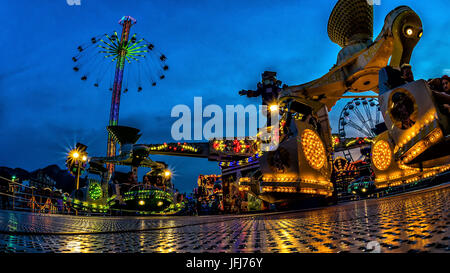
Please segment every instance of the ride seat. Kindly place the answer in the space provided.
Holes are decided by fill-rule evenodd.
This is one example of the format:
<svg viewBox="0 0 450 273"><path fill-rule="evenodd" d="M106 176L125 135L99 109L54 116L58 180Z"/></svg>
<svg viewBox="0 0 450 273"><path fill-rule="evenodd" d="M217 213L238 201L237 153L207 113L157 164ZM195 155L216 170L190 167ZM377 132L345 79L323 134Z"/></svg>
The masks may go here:
<svg viewBox="0 0 450 273"><path fill-rule="evenodd" d="M449 128L448 117L441 112L429 87L426 81L421 80L399 85L398 74L392 67L385 67L379 71L379 102L382 113L391 138L395 144L394 153L396 159L408 165L420 164L430 166L448 164L450 159L449 150L449 138L445 136L449 134Z"/></svg>

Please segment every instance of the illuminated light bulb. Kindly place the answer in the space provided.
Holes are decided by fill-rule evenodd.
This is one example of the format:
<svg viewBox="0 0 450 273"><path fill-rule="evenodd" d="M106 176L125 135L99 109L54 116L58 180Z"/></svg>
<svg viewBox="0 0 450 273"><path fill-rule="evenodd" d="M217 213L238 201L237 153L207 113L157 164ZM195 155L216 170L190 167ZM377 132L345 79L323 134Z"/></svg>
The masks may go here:
<svg viewBox="0 0 450 273"><path fill-rule="evenodd" d="M412 28L411 29L410 27L406 29L406 33L408 36L412 36L414 32Z"/></svg>
<svg viewBox="0 0 450 273"><path fill-rule="evenodd" d="M269 106L270 111L277 111L278 109L278 105L277 104L273 104Z"/></svg>

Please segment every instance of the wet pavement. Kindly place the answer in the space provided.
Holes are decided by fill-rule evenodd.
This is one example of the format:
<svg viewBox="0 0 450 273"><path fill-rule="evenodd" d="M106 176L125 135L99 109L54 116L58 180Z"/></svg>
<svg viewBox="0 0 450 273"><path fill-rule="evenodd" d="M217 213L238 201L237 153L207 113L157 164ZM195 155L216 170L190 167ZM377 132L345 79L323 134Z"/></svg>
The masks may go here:
<svg viewBox="0 0 450 273"><path fill-rule="evenodd" d="M182 253L213 252L236 253L240 252L261 253L288 253L369 252L396 253L437 252L450 253L449 207L450 183L436 187L385 198L356 201L323 208L292 212L247 215L209 216L191 217L187 216L153 217L93 217L38 214L0 210L0 252L39 252L92 252L96 253L113 252L119 253L134 252Z"/></svg>

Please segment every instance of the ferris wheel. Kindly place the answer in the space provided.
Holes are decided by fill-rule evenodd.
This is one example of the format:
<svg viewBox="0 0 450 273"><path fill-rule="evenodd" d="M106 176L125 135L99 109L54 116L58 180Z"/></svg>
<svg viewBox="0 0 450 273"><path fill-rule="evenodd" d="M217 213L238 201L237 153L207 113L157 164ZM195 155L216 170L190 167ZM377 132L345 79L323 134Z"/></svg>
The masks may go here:
<svg viewBox="0 0 450 273"><path fill-rule="evenodd" d="M341 112L339 120L338 129L339 138L341 142L345 142L346 139L351 138L357 138L362 140L373 139L377 134L377 126L384 121L380 111L380 107L377 98L355 98L346 104ZM350 151L350 149L344 149L342 151L346 159L350 161L354 161L354 157ZM363 145L365 142L359 142Z"/></svg>

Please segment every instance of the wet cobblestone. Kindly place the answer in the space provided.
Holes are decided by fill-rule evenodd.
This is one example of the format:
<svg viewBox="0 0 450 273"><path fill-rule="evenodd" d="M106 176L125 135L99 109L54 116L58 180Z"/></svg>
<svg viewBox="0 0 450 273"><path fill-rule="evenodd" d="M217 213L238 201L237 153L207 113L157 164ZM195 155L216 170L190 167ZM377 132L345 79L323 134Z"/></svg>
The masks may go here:
<svg viewBox="0 0 450 273"><path fill-rule="evenodd" d="M43 215L20 212L0 211L0 252L93 252L97 253L120 252L189 252L260 253L286 253L369 252L368 243L375 241L380 247L381 252L391 253L398 252L404 253L437 252L448 253L450 249L449 216L449 205L450 183L434 188L376 200L365 200L329 207L297 212L248 215L241 216L167 217L86 217L55 215Z"/></svg>

